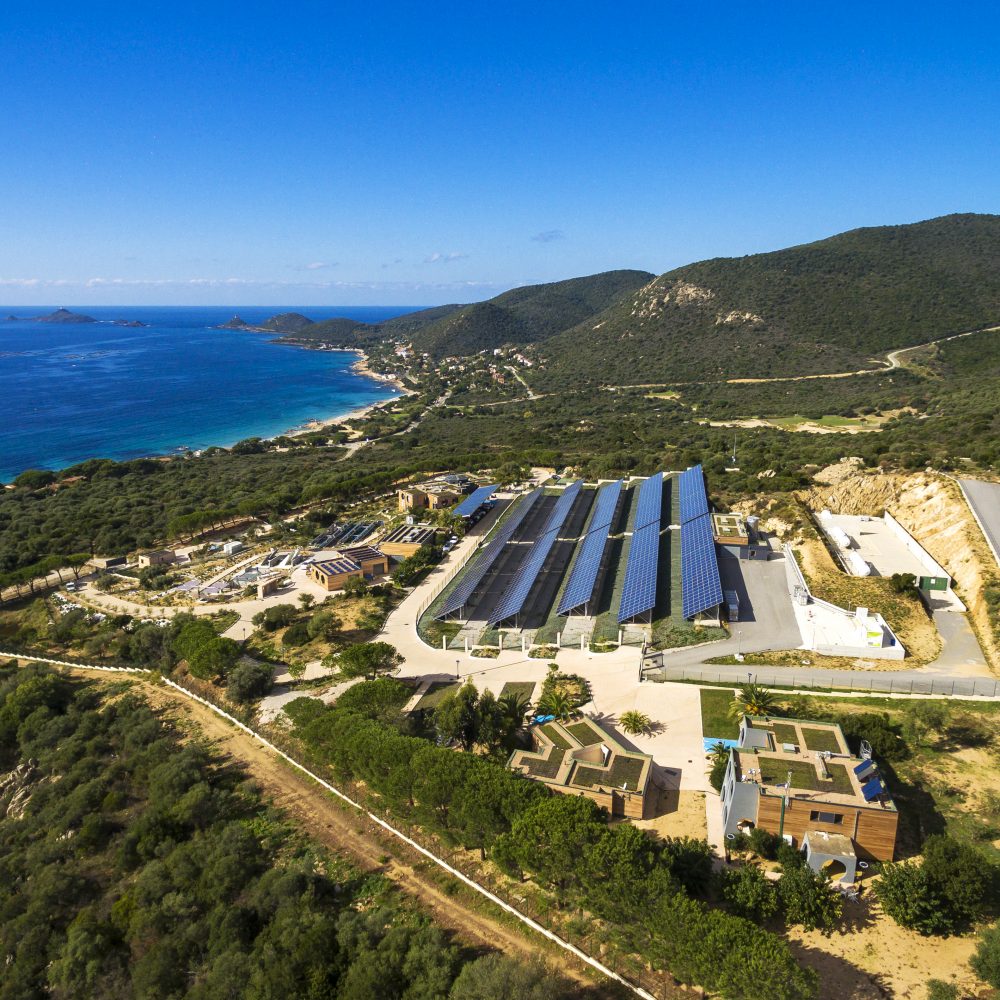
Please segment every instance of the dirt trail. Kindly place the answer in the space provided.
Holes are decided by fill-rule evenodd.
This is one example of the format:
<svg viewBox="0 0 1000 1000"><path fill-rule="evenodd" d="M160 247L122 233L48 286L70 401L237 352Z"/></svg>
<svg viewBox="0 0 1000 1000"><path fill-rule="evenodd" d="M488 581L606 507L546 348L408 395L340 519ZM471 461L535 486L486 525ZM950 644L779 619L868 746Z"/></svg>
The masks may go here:
<svg viewBox="0 0 1000 1000"><path fill-rule="evenodd" d="M140 680L144 695L154 707L168 710L174 717L194 724L215 749L241 763L264 790L265 795L297 822L306 833L335 852L351 856L363 870L382 872L406 893L417 899L437 923L474 947L495 950L527 960L540 959L557 968L561 974L590 989L590 996L618 996L610 985L561 950L537 937L522 935L444 892L436 883L405 856L410 850L389 837L362 815L335 800L302 775L286 765L264 747L204 707L167 688ZM93 672L73 671L79 676L94 680ZM601 985L609 986L606 994L600 990Z"/></svg>

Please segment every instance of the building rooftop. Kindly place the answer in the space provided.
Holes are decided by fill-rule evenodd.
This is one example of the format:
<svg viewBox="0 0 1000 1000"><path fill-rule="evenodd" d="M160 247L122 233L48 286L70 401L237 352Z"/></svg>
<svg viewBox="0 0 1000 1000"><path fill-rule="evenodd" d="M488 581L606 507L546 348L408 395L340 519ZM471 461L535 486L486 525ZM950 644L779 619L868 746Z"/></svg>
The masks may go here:
<svg viewBox="0 0 1000 1000"><path fill-rule="evenodd" d="M423 544L433 538L435 531L433 526L421 524L411 525L404 524L395 529L382 540L382 544L389 543L406 543Z"/></svg>
<svg viewBox="0 0 1000 1000"><path fill-rule="evenodd" d="M878 775L877 765L852 755L841 730L837 724L784 718L757 718L745 720L742 732L753 738L744 740L744 747L733 750L737 782L757 784L760 794L784 795L786 782L792 798L874 808L895 810L895 805Z"/></svg>
<svg viewBox="0 0 1000 1000"><path fill-rule="evenodd" d="M340 549L339 556L358 562L373 560L380 560L385 558L384 554L374 547L366 545L357 546Z"/></svg>
<svg viewBox="0 0 1000 1000"><path fill-rule="evenodd" d="M712 515L713 531L716 541L721 544L736 545L746 545L749 540L748 528L743 517L736 514L724 514L716 513Z"/></svg>
<svg viewBox="0 0 1000 1000"><path fill-rule="evenodd" d="M583 718L568 723L550 722L536 727L533 731L539 744L538 751L515 751L509 761L509 767L535 779L553 784L584 789L594 788L617 789L644 792L649 778L652 757L625 748L593 720Z"/></svg>
<svg viewBox="0 0 1000 1000"><path fill-rule="evenodd" d="M361 566L352 559L342 557L314 563L315 568L328 575L337 575L352 572L357 572L361 570Z"/></svg>

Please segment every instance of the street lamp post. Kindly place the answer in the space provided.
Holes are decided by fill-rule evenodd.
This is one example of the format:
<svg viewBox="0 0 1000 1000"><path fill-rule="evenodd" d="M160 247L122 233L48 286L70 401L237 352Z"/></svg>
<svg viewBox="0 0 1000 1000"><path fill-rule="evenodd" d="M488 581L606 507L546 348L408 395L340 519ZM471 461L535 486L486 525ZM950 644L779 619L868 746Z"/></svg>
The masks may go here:
<svg viewBox="0 0 1000 1000"><path fill-rule="evenodd" d="M738 646L738 655L742 655L742 630L737 630Z"/></svg>
<svg viewBox="0 0 1000 1000"><path fill-rule="evenodd" d="M460 660L456 658L456 679L459 679L460 675Z"/></svg>

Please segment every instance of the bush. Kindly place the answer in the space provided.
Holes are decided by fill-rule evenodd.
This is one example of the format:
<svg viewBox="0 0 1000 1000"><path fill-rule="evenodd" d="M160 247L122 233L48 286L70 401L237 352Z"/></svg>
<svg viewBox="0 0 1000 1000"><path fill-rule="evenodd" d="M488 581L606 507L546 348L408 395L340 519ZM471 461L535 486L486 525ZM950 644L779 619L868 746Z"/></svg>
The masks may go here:
<svg viewBox="0 0 1000 1000"><path fill-rule="evenodd" d="M271 687L273 671L269 665L261 663L242 663L234 668L229 675L227 681L227 692L230 698L239 703L246 703L257 699L267 694Z"/></svg>
<svg viewBox="0 0 1000 1000"><path fill-rule="evenodd" d="M298 647L304 645L310 641L311 637L307 623L303 622L296 622L289 627L282 637L282 645L288 647Z"/></svg>
<svg viewBox="0 0 1000 1000"><path fill-rule="evenodd" d="M737 868L724 870L722 874L722 895L728 907L737 915L756 922L763 921L774 915L778 909L778 892L775 883L766 877L757 864L747 864Z"/></svg>
<svg viewBox="0 0 1000 1000"><path fill-rule="evenodd" d="M717 793L721 791L728 765L728 759L724 758L718 758L712 765L709 777L710 783Z"/></svg>
<svg viewBox="0 0 1000 1000"><path fill-rule="evenodd" d="M781 878L778 883L778 896L786 921L790 924L803 926L807 930L819 929L830 930L839 922L843 907L843 898L830 887L828 880L805 865L783 867Z"/></svg>
<svg viewBox="0 0 1000 1000"><path fill-rule="evenodd" d="M883 865L881 878L874 889L886 913L899 924L925 935L946 935L961 932L984 914L987 893L993 874L992 866L978 850L943 835L933 835L925 843L922 863L904 862Z"/></svg>

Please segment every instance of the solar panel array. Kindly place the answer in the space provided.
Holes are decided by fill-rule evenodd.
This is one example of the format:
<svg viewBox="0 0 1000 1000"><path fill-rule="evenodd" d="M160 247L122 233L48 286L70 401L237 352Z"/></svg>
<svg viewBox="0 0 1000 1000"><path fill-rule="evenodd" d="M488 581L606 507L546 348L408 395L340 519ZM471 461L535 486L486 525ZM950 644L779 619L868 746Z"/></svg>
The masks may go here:
<svg viewBox="0 0 1000 1000"><path fill-rule="evenodd" d="M563 491L546 521L540 536L533 544L528 556L519 568L488 621L490 626L518 615L522 610L529 594L545 561L557 539L569 513L583 486L583 481L579 480Z"/></svg>
<svg viewBox="0 0 1000 1000"><path fill-rule="evenodd" d="M636 515L633 528L634 532L655 522L658 526L661 519L663 486L663 473L659 472L645 480L639 489Z"/></svg>
<svg viewBox="0 0 1000 1000"><path fill-rule="evenodd" d="M714 608L723 603L723 596L710 513L681 524L682 613L687 620L701 612Z"/></svg>
<svg viewBox="0 0 1000 1000"><path fill-rule="evenodd" d="M487 502L498 487L495 485L486 485L478 488L456 507L453 513L458 516L467 517L474 515L481 506Z"/></svg>
<svg viewBox="0 0 1000 1000"><path fill-rule="evenodd" d="M571 610L587 603L593 598L597 577L623 484L619 480L602 487L598 494L586 536L582 543L557 611L561 615L569 614Z"/></svg>
<svg viewBox="0 0 1000 1000"><path fill-rule="evenodd" d="M687 470L678 477L680 500L680 522L682 526L689 521L709 513L708 504L702 468L700 464Z"/></svg>
<svg viewBox="0 0 1000 1000"><path fill-rule="evenodd" d="M434 616L438 619L442 619L460 610L465 605L494 563L505 546L542 494L540 487L523 498L514 510L500 525L494 537L480 552L471 565L465 572L459 584L449 596L441 610Z"/></svg>
<svg viewBox="0 0 1000 1000"><path fill-rule="evenodd" d="M658 519L633 532L629 549L622 594L618 616L619 623L650 611L655 607L660 533L660 523Z"/></svg>

